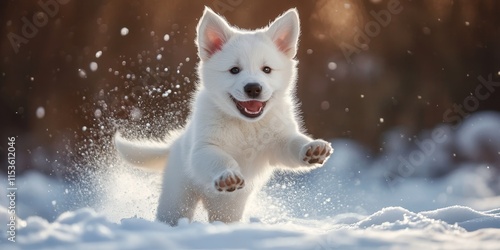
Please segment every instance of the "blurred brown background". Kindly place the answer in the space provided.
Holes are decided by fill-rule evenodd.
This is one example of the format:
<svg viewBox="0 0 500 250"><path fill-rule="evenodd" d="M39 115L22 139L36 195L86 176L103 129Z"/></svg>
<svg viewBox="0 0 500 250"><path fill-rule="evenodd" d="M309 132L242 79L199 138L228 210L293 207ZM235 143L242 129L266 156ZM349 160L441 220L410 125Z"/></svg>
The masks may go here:
<svg viewBox="0 0 500 250"><path fill-rule="evenodd" d="M349 138L359 141L377 151L383 143L382 134L392 127L405 127L410 136L443 122L443 114L455 104L462 104L466 97L473 94L479 83L478 76L498 78L500 51L500 2L493 0L471 1L433 0L411 1L366 0L268 1L230 0L194 1L126 0L58 0L26 1L5 0L0 2L0 52L0 105L2 149L7 144L7 136L17 136L18 169L39 168L51 172L51 167L69 157L89 153L84 150L101 137L108 136L126 122L134 123L148 134L158 134L182 122L187 113L186 102L197 81L195 71L197 57L194 42L196 25L205 5L226 17L229 22L239 27L251 29L262 27L289 8L296 7L300 13L302 33L298 57L300 64L297 96L301 101L305 124L312 136L324 138ZM374 30L362 49L347 59L342 49L347 44L355 46L356 37L374 18L370 12L387 13L391 5L398 5L403 11L392 15L389 24ZM500 110L500 90L480 102L477 110Z"/></svg>

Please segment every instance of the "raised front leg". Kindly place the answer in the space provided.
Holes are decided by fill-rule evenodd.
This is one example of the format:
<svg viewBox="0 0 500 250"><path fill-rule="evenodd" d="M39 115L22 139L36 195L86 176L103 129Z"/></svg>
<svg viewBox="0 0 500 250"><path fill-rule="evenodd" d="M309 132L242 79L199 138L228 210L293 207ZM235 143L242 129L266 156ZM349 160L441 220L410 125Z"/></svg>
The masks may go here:
<svg viewBox="0 0 500 250"><path fill-rule="evenodd" d="M331 144L325 141L320 139L316 139L316 140L310 142L303 146L299 154L302 159L303 163L313 164L317 164L322 165L328 158L333 152L333 147L332 149Z"/></svg>
<svg viewBox="0 0 500 250"><path fill-rule="evenodd" d="M245 185L245 181L240 173L230 170L226 170L219 176L220 177L215 179L214 184L215 187L218 191L223 192L232 192L238 189L242 189Z"/></svg>
<svg viewBox="0 0 500 250"><path fill-rule="evenodd" d="M219 192L232 192L236 190L241 189L245 186L245 181L240 171L240 169L236 161L228 154L216 146L212 145L207 145L205 146L196 148L192 154L190 174L196 182L204 186L208 186Z"/></svg>
<svg viewBox="0 0 500 250"><path fill-rule="evenodd" d="M323 140L319 139L314 140L303 134L295 134L280 141L278 147L283 148L277 156L276 161L287 167L293 168L306 167L321 167L333 152L331 144Z"/></svg>

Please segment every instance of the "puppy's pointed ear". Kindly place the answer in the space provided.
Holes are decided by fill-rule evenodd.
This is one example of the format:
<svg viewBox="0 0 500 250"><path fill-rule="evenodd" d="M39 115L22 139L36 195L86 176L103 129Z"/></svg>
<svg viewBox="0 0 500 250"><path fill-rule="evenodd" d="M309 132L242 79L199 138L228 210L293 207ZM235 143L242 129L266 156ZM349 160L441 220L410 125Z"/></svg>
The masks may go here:
<svg viewBox="0 0 500 250"><path fill-rule="evenodd" d="M297 50L298 41L300 33L300 23L298 14L297 10L294 8L289 10L280 16L271 24L269 26L266 33L272 40L276 45L278 49L290 58L294 58L296 54Z"/></svg>
<svg viewBox="0 0 500 250"><path fill-rule="evenodd" d="M198 48L199 57L203 60L207 60L215 53L220 50L225 43L229 40L233 33L232 29L226 21L222 17L218 15L209 8L205 7L204 13L199 22L197 28L197 37L196 41Z"/></svg>

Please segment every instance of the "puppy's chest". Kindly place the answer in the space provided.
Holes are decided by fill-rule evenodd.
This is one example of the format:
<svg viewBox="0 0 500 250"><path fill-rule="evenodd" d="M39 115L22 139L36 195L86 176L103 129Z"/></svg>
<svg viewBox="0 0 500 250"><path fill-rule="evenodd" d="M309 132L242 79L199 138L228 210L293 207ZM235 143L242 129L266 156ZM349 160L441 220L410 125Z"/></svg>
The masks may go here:
<svg viewBox="0 0 500 250"><path fill-rule="evenodd" d="M257 157L260 158L265 157L278 139L279 137L279 131L277 131L272 127L265 124L257 123L245 124L244 122L239 124L225 124L218 133L222 135L217 140L217 144L225 151L237 159L246 160L252 160Z"/></svg>

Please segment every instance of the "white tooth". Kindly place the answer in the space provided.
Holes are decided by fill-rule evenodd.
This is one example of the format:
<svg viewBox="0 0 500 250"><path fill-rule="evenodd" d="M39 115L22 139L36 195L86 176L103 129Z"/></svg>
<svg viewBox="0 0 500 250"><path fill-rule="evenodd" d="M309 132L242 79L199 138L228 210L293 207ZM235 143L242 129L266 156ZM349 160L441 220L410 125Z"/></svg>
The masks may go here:
<svg viewBox="0 0 500 250"><path fill-rule="evenodd" d="M260 113L262 109L262 107L260 107L258 111L254 112L250 111L246 108L244 108L245 112L252 115Z"/></svg>

